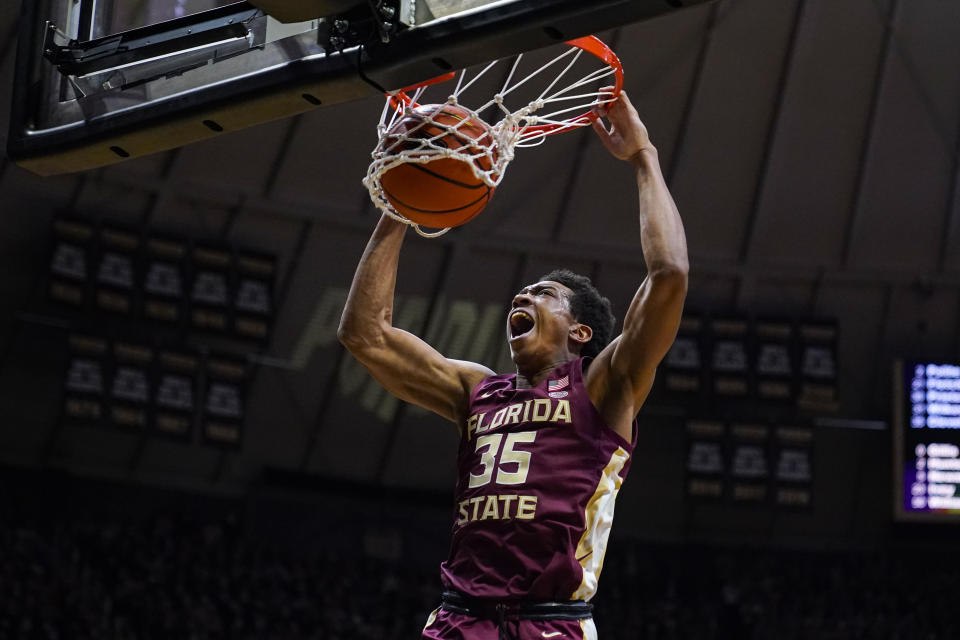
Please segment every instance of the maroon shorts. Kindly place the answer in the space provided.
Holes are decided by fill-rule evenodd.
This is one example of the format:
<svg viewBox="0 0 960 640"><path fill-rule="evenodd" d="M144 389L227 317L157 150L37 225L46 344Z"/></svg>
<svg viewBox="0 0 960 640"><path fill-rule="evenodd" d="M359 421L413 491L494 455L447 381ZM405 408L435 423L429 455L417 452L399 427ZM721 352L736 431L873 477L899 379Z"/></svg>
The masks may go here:
<svg viewBox="0 0 960 640"><path fill-rule="evenodd" d="M499 630L496 621L478 618L441 609L437 609L430 614L422 634L423 640L499 640ZM592 618L579 620L512 620L505 622L510 637L519 640L597 640L597 634Z"/></svg>

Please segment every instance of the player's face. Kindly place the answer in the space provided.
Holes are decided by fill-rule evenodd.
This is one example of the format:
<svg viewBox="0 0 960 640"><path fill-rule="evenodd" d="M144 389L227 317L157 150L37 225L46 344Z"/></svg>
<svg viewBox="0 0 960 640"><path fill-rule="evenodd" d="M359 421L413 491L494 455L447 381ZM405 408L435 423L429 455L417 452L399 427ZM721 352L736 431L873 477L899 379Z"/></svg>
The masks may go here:
<svg viewBox="0 0 960 640"><path fill-rule="evenodd" d="M573 294L572 290L562 284L551 281L543 281L525 287L514 297L507 318L507 335L511 352L514 357L521 353L548 353L566 350L571 327L577 324L570 309L570 300Z"/></svg>

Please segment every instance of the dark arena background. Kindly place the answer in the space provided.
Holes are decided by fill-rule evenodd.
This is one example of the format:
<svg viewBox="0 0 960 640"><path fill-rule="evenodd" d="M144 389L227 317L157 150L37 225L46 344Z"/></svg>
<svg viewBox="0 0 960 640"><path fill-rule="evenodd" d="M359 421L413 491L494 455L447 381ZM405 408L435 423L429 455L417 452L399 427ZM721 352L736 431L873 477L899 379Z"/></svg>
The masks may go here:
<svg viewBox="0 0 960 640"><path fill-rule="evenodd" d="M335 334L352 273L378 216L363 185L386 89L596 31L625 65L625 87L648 127L686 227L691 267L685 317L644 410L632 470L622 490L595 608L603 640L960 638L960 163L960 3L942 0L506 1L236 3L209 1L8 0L0 4L0 133L7 149L0 175L0 639L415 639L439 597L438 567L449 547L457 432L442 420L392 398L340 347ZM511 370L504 332L506 307L518 288L560 265L591 275L620 318L644 275L633 177L585 130L520 151L487 209L468 224L432 241L408 233L398 280L395 323L424 337L446 355Z"/></svg>

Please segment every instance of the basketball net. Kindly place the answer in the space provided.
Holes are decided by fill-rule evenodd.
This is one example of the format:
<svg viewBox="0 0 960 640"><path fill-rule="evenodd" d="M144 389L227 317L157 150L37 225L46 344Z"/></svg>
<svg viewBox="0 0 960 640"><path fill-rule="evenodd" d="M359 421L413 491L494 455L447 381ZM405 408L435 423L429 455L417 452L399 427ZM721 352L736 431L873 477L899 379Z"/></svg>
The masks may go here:
<svg viewBox="0 0 960 640"><path fill-rule="evenodd" d="M498 187L517 148L541 145L548 136L586 126L598 118L593 109L616 101L622 87L622 67L613 52L597 38L590 36L567 42L569 49L527 75L517 74L523 54L516 56L501 90L479 107L471 108L460 103L461 96L485 74L502 61L491 62L469 79L466 70L449 74L388 94L377 129L378 143L372 153L372 161L363 182L377 208L393 219L411 226L423 237L436 237L447 232L449 227L430 233L396 211L385 195L380 180L384 173L403 163L426 163L443 158L453 158L468 164L476 178L491 188ZM427 85L451 79L455 74L458 78L455 90L447 98L444 104L457 106L469 112L471 117L451 124L434 120L426 110L414 112ZM468 123L483 123L479 115L494 106L501 116L499 121L489 127L492 145L471 144L452 149L439 142ZM508 99L513 92L559 66L560 70L535 99L514 111L508 105ZM560 84L585 52L595 57L596 68L564 84ZM412 116L422 118L422 122L404 132L391 131L401 119ZM610 76L615 76L613 93L588 87ZM435 136L418 136L417 132L426 127L441 130ZM438 108L433 114L443 113Z"/></svg>

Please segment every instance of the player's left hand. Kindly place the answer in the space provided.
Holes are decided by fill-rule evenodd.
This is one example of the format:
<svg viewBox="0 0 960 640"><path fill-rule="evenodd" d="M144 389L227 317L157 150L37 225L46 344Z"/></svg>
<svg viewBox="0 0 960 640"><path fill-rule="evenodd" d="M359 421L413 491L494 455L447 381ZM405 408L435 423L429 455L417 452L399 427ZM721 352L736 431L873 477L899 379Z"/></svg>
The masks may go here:
<svg viewBox="0 0 960 640"><path fill-rule="evenodd" d="M622 91L617 100L612 103L596 107L594 111L600 118L594 120L592 124L595 131L606 149L619 160L631 161L643 150L655 150L650 140L647 128L640 119L626 92ZM612 126L608 129L602 119L604 116ZM605 87L600 90L612 92L613 87Z"/></svg>

